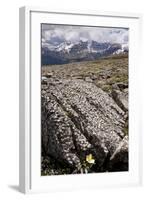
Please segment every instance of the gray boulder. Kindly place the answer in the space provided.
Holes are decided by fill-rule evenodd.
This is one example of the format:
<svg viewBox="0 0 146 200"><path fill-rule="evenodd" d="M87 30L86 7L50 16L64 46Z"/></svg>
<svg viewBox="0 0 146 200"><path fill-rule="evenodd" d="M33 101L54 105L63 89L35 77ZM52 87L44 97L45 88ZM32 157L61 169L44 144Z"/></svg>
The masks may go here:
<svg viewBox="0 0 146 200"><path fill-rule="evenodd" d="M112 172L113 168L115 172L116 169L116 171L120 171L122 169L123 171L127 171L128 169L128 136L125 136L124 138L119 145L113 154L110 159L110 169Z"/></svg>
<svg viewBox="0 0 146 200"><path fill-rule="evenodd" d="M41 111L42 113L42 131L42 155L51 156L61 163L66 163L68 166L79 169L88 154L92 154L95 159L97 172L106 164L107 168L112 165L112 161L116 164L116 159L124 162L127 167L127 164L124 157L120 157L121 147L122 151L123 156L123 150L128 153L128 138L123 138L124 136L123 130L125 123L124 112L115 102L110 96L92 83L77 79L69 80L63 79L60 81L49 81L47 87L42 85L42 95L41 99L42 107Z"/></svg>
<svg viewBox="0 0 146 200"><path fill-rule="evenodd" d="M127 84L119 83L120 84L115 84L113 85L112 96L113 98L120 107L126 112L128 111L128 86Z"/></svg>

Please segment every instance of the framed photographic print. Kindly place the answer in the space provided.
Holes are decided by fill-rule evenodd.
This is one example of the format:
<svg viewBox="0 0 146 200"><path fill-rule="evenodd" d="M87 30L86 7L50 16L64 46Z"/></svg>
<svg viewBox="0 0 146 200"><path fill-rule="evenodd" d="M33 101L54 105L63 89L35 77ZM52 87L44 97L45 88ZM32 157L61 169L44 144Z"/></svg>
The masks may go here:
<svg viewBox="0 0 146 200"><path fill-rule="evenodd" d="M20 191L25 193L38 192L67 190L83 188L87 189L94 188L139 185L141 181L141 142L139 102L139 87L140 49L141 16L137 14L126 14L118 13L71 11L52 11L45 9L24 7L20 9Z"/></svg>

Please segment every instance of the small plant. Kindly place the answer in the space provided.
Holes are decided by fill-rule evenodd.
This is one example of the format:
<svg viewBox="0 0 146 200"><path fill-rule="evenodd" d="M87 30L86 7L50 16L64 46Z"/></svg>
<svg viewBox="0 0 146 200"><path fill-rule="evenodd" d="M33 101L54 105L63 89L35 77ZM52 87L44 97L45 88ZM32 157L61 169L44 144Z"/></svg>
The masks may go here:
<svg viewBox="0 0 146 200"><path fill-rule="evenodd" d="M81 174L82 173L83 175L83 173L87 174L90 170L93 165L95 164L95 160L92 154L88 154L87 156L86 154L86 158L83 162L79 170Z"/></svg>
<svg viewBox="0 0 146 200"><path fill-rule="evenodd" d="M90 154L86 156L86 162L90 164L95 164L95 160L92 155L93 154Z"/></svg>

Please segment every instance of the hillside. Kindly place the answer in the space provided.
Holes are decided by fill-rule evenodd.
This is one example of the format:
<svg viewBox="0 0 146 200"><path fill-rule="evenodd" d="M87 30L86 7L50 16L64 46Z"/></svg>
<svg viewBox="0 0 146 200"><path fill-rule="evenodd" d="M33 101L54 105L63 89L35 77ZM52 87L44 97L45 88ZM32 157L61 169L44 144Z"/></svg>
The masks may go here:
<svg viewBox="0 0 146 200"><path fill-rule="evenodd" d="M113 84L121 82L125 84L128 84L128 56L129 55L126 54L122 55L116 55L100 59L93 61L80 62L76 62L68 64L60 65L53 65L43 66L42 69L42 76L44 76L48 73L52 74L52 76L56 78L75 79L73 78L80 79L89 80L105 91L110 93Z"/></svg>

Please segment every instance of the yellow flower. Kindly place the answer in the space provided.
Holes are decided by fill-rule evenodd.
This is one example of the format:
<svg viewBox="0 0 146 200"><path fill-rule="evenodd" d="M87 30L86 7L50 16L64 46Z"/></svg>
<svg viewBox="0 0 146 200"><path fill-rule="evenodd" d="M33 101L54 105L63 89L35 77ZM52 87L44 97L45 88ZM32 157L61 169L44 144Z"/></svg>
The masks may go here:
<svg viewBox="0 0 146 200"><path fill-rule="evenodd" d="M86 161L90 164L94 164L95 163L95 159L93 158L92 154L90 154L86 156Z"/></svg>

